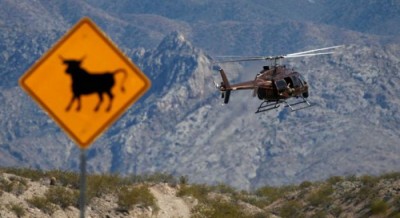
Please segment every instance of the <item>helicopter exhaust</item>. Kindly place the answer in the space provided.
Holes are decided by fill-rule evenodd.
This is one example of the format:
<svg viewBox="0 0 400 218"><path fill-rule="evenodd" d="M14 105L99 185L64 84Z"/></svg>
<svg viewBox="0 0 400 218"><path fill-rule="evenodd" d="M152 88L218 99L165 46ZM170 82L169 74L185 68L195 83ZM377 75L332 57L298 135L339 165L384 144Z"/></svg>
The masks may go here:
<svg viewBox="0 0 400 218"><path fill-rule="evenodd" d="M222 83L221 84L220 89L222 92L222 93L221 97L224 98L224 103L227 104L228 104L230 96L231 90L232 90L226 75L223 69L220 69L219 71L221 75L222 79Z"/></svg>

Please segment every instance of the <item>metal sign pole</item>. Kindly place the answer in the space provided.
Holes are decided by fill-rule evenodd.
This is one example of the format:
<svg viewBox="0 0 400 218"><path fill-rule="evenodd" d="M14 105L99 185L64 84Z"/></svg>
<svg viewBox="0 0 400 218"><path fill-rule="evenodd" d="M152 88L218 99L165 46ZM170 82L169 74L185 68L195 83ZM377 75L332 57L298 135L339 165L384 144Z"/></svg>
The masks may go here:
<svg viewBox="0 0 400 218"><path fill-rule="evenodd" d="M80 178L80 197L79 201L80 207L80 218L85 218L85 210L86 204L85 206L86 188L86 149L83 149L83 148L79 150L81 150L80 159L80 171L81 169Z"/></svg>

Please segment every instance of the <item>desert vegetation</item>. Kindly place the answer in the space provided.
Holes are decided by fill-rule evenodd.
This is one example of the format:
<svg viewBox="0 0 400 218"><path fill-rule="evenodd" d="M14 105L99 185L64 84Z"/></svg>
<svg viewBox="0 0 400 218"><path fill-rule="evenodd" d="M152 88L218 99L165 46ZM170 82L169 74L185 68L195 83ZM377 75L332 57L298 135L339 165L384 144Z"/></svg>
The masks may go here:
<svg viewBox="0 0 400 218"><path fill-rule="evenodd" d="M266 186L250 191L239 190L222 183L214 185L196 184L191 184L187 176L175 177L168 174L157 173L153 174L136 176L131 175L125 176L114 174L93 174L87 176L87 204L92 208L100 207L102 199L109 199L110 205L107 213L113 212L128 216L139 210L146 211L146 215L157 214L160 210L160 205L156 197L152 194L151 189L155 184L165 184L173 190L176 197L182 199L190 209L190 217L196 218L205 217L217 218L228 217L254 218L269 217L371 217L400 217L400 173L389 173L379 176L363 176L331 177L324 181L313 182L305 181L300 184L277 187ZM8 211L18 217L27 217L29 209L34 208L49 216L59 211L71 210L79 208L79 173L58 170L44 171L30 169L4 168L0 171L0 197L4 203L11 195L16 198L23 197L24 201L10 201L0 206L0 212ZM35 193L27 194L34 184L42 184Z"/></svg>

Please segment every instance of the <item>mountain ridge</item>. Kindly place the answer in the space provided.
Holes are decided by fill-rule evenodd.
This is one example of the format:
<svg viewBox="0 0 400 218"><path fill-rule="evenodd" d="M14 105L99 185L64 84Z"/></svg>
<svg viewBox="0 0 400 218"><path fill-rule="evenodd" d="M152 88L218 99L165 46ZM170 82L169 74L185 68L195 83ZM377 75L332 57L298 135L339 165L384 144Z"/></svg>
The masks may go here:
<svg viewBox="0 0 400 218"><path fill-rule="evenodd" d="M349 19L354 23L349 14L339 14L344 17L332 26L329 22L330 18L320 22L312 17L322 11L329 17L326 7L334 3L327 1L304 1L311 11L308 15L298 11L293 15L283 18L300 5L272 1L269 9L258 1L251 1L250 8L241 7L240 0L229 6L230 10L240 10L239 16L227 11L215 18L210 14L192 13L202 8L195 7L186 14L166 16L156 10L169 10L156 3L139 5L140 11L128 11L135 5L129 1L116 5L103 1L52 3L37 1L29 5L5 0L4 12L13 11L17 16L10 24L1 25L0 42L0 100L5 103L0 106L0 149L2 166L22 166L43 169L79 169L79 149L17 85L18 77L38 58L75 22L85 15L91 17L142 70L152 81L153 87L91 146L88 152L88 172L113 172L123 174L138 174L156 172L168 172L177 176L188 175L196 182L211 184L222 182L243 189L253 189L267 184L276 185L299 183L305 180L318 180L337 175L379 174L397 170L399 150L394 146L398 140L397 132L400 119L398 112L400 104L397 96L399 79L399 41L395 39L397 26L380 34L366 31L371 24L364 24L365 30L346 26L338 22ZM310 109L292 113L283 109L258 115L253 114L261 101L251 97L251 92L233 92L229 104L222 107L219 95L212 82L221 80L212 59L213 55L271 55L295 52L340 44L346 45L341 52L330 56L287 60L285 64L303 73L310 85L310 101L316 105ZM251 79L262 69L263 61L246 65L234 64L222 64L231 83ZM333 16L341 11L336 8L358 5L361 1L343 4L333 4ZM43 10L25 31L24 26L33 12ZM274 20L265 19L265 13L274 8L279 12ZM202 4L196 0L176 5L175 11L189 4ZM260 9L249 15L258 18L240 17L256 6ZM3 13L0 17L0 24L5 24L10 15ZM377 10L373 17L379 17L381 10ZM56 15L51 22L47 22L51 15ZM225 4L229 1L220 1L216 5ZM364 8L360 8L358 13L363 14ZM224 11L223 7L211 9ZM192 19L203 15L204 19ZM394 14L390 19L398 19Z"/></svg>

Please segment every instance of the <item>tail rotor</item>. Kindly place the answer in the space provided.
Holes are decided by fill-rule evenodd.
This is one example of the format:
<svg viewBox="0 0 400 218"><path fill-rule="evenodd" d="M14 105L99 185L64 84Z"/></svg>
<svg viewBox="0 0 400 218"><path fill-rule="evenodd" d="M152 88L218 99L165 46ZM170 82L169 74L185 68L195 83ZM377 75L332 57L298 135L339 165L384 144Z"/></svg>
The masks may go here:
<svg viewBox="0 0 400 218"><path fill-rule="evenodd" d="M228 104L230 97L231 90L232 90L229 83L225 73L223 69L220 69L219 71L221 75L222 79L222 81L219 85L218 83L214 81L214 84L217 89L221 92L221 98L225 99L224 100L224 104Z"/></svg>

